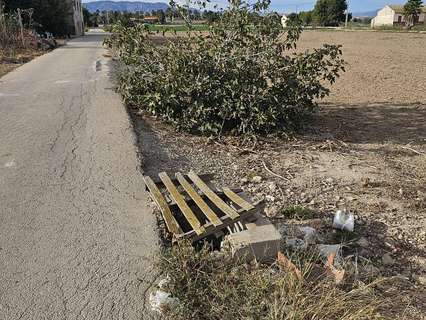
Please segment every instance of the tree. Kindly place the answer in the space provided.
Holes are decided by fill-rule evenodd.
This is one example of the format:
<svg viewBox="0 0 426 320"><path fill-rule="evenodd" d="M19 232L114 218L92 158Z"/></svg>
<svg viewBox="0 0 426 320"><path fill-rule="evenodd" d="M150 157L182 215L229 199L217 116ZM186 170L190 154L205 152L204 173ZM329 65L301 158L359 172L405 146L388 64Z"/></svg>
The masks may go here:
<svg viewBox="0 0 426 320"><path fill-rule="evenodd" d="M18 8L23 9L34 9L34 13L32 17L35 22L36 29L40 32L50 32L56 35L63 36L71 33L71 31L68 23L69 15L71 8L68 2L61 0L14 0L6 2L6 12L15 12Z"/></svg>
<svg viewBox="0 0 426 320"><path fill-rule="evenodd" d="M204 11L202 17L207 20L208 23L212 23L218 20L220 16L220 13L215 11L207 10L208 11Z"/></svg>
<svg viewBox="0 0 426 320"><path fill-rule="evenodd" d="M91 14L87 8L83 7L83 18L85 26L86 27L93 27L92 23L91 22Z"/></svg>
<svg viewBox="0 0 426 320"><path fill-rule="evenodd" d="M299 13L299 17L303 24L303 25L308 26L306 25L311 25L313 20L313 11L302 11Z"/></svg>
<svg viewBox="0 0 426 320"><path fill-rule="evenodd" d="M340 23L345 21L345 11L348 9L346 0L317 0L316 4L314 8L314 16L317 23L323 26L338 26Z"/></svg>
<svg viewBox="0 0 426 320"><path fill-rule="evenodd" d="M422 0L408 0L406 4L404 6L404 12L406 27L410 28L415 25L414 24L418 22L419 15L421 14L422 2L423 4Z"/></svg>
<svg viewBox="0 0 426 320"><path fill-rule="evenodd" d="M157 17L158 17L160 24L165 24L166 22L166 16L163 10L159 10L158 13Z"/></svg>

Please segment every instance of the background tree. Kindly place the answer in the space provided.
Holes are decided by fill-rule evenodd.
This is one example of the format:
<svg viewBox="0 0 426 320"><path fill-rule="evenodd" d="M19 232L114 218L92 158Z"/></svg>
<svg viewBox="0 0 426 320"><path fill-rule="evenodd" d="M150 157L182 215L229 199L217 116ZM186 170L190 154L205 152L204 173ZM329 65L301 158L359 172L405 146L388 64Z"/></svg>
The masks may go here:
<svg viewBox="0 0 426 320"><path fill-rule="evenodd" d="M91 16L92 16L90 12L84 7L83 8L83 18L85 26L86 27L95 27L92 25Z"/></svg>
<svg viewBox="0 0 426 320"><path fill-rule="evenodd" d="M306 25L311 25L313 21L313 11L302 11L299 13L299 17L302 22L303 25L308 26Z"/></svg>
<svg viewBox="0 0 426 320"><path fill-rule="evenodd" d="M314 8L314 16L317 23L323 26L338 26L340 23L345 21L345 12L348 8L346 0L317 0L316 4Z"/></svg>
<svg viewBox="0 0 426 320"><path fill-rule="evenodd" d="M15 0L11 1L7 1L5 6L6 12L15 12L18 8L23 9L29 9L33 8L34 12L32 18L35 22L34 27L40 32L44 32L46 31L61 36L70 34L72 30L70 30L67 21L71 8L68 2L61 0Z"/></svg>
<svg viewBox="0 0 426 320"><path fill-rule="evenodd" d="M220 13L218 12L213 11L209 10L205 10L207 11L203 11L202 16L203 19L207 20L208 23L212 23L218 20L220 16Z"/></svg>
<svg viewBox="0 0 426 320"><path fill-rule="evenodd" d="M159 20L160 24L165 24L166 22L166 16L164 11L163 10L159 10L157 16Z"/></svg>
<svg viewBox="0 0 426 320"><path fill-rule="evenodd" d="M423 4L422 0L408 0L406 4L404 6L404 13L406 26L410 28L415 25L418 21L419 16L421 13L422 4Z"/></svg>

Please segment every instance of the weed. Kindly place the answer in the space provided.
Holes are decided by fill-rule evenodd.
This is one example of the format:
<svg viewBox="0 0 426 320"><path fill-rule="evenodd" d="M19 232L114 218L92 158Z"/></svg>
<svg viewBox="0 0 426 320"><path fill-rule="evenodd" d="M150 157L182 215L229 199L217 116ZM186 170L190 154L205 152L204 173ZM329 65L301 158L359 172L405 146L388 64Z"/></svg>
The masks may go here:
<svg viewBox="0 0 426 320"><path fill-rule="evenodd" d="M314 218L314 211L308 208L301 206L295 205L294 205L283 208L281 211L282 216L289 219L305 220Z"/></svg>
<svg viewBox="0 0 426 320"><path fill-rule="evenodd" d="M301 319L382 319L378 311L381 301L375 294L372 285L351 286L344 290L325 277L314 277L311 282L310 277L318 261L318 255L310 253L299 254L290 258L300 268L305 280L301 281L292 273L282 271L275 265L269 266L253 263L247 264L242 261L233 259L228 255L224 255L219 258L206 249L196 251L188 242L176 246L166 253L161 262L161 268L170 278L169 286L172 296L178 298L180 302L178 307L165 315L166 319L183 320L195 319L199 320L240 319L280 320Z"/></svg>

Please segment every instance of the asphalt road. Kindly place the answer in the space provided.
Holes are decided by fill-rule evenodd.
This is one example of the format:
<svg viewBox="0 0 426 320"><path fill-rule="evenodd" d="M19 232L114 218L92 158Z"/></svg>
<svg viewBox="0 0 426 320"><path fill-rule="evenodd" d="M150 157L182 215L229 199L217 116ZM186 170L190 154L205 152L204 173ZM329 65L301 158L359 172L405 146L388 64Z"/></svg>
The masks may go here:
<svg viewBox="0 0 426 320"><path fill-rule="evenodd" d="M110 60L103 56L106 52L102 47L103 34L90 34L69 42L66 46L38 58L0 79L0 319L145 319L150 317L145 308L144 297L155 270L152 260L158 249L155 220L148 207L131 123L110 78Z"/></svg>

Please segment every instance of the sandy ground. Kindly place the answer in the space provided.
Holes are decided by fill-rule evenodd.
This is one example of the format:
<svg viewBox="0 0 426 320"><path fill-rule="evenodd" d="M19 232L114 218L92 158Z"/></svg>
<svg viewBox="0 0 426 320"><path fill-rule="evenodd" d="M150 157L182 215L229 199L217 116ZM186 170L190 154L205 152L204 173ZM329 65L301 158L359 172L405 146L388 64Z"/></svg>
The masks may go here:
<svg viewBox="0 0 426 320"><path fill-rule="evenodd" d="M384 290L401 303L395 303L398 312L410 305L405 316L411 319L422 318L426 311L426 166L426 34L387 33L383 32L360 32L313 31L304 33L299 49L316 47L324 43L342 44L348 70L332 88L332 93L321 105L321 109L305 133L287 140L261 138L254 146L238 146L231 138L219 143L205 138L176 133L167 126L149 117L134 117L134 123L138 136L144 171L152 176L163 170L170 172L194 170L201 173L212 172L216 174L218 184L243 187L253 198L266 198L267 212L277 225L288 221L282 214L282 209L292 205L299 205L313 209L315 218L329 233L333 214L338 209L346 209L356 216L355 239L354 243L357 254L368 259L386 276L396 276L395 287ZM252 176L262 176L262 183L251 182ZM270 171L282 176L271 175Z"/></svg>
<svg viewBox="0 0 426 320"><path fill-rule="evenodd" d="M347 62L347 71L332 89L332 95L326 100L333 103L344 104L386 103L399 104L413 104L426 103L426 51L426 34L414 33L403 33L356 31L350 32L334 31L308 31L302 35L299 49L318 47L324 43L339 44L343 46L344 56Z"/></svg>

